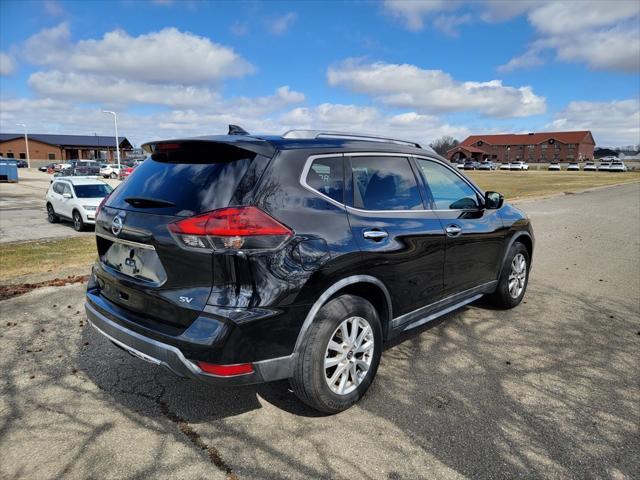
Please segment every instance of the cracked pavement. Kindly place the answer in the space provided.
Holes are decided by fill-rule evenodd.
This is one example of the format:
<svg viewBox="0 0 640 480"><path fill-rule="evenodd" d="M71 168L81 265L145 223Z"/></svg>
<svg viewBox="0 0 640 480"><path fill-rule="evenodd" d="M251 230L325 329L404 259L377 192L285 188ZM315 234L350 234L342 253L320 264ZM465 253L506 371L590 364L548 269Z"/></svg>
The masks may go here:
<svg viewBox="0 0 640 480"><path fill-rule="evenodd" d="M533 219L537 242L529 290L522 305L511 311L496 311L480 302L406 335L385 350L377 378L367 396L353 408L336 416L322 417L299 403L284 383L223 389L175 377L114 347L85 323L82 285L41 288L0 303L0 452L0 478L390 478L639 478L640 467L640 184L633 184L519 204Z"/></svg>

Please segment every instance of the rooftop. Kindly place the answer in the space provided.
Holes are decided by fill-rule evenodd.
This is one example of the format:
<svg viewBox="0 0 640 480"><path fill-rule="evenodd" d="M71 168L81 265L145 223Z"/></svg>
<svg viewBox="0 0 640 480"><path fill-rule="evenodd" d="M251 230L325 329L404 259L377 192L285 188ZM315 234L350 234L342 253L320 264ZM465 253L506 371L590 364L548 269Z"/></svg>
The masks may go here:
<svg viewBox="0 0 640 480"><path fill-rule="evenodd" d="M107 148L115 148L116 140L114 136L80 135L45 134L30 133L27 138L52 145L64 147L79 147L98 148L102 147ZM23 138L24 133L0 133L0 142ZM119 137L120 148L132 148L132 146L126 137Z"/></svg>
<svg viewBox="0 0 640 480"><path fill-rule="evenodd" d="M553 139L565 143L578 143L587 142L594 143L593 138L590 131L567 131L563 132L544 132L521 134L504 134L474 135L470 136L460 144L464 146L469 146L481 141L491 145L515 145L538 144Z"/></svg>

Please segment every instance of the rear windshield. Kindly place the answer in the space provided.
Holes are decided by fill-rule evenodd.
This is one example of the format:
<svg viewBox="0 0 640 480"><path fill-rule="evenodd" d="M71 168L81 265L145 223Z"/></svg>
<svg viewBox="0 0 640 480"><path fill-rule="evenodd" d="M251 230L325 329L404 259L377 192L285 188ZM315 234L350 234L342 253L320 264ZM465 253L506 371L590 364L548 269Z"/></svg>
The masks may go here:
<svg viewBox="0 0 640 480"><path fill-rule="evenodd" d="M107 204L111 207L165 215L190 216L231 205L236 205L244 203L248 194L252 191L259 176L266 166L268 159L250 152L233 147L233 152L228 148L218 148L209 152L177 152L154 154L134 169L131 175L114 192ZM145 205L130 199L144 199L160 201L154 205L151 201Z"/></svg>
<svg viewBox="0 0 640 480"><path fill-rule="evenodd" d="M103 198L109 194L112 190L112 187L106 184L93 184L91 185L75 185L74 188L77 198Z"/></svg>

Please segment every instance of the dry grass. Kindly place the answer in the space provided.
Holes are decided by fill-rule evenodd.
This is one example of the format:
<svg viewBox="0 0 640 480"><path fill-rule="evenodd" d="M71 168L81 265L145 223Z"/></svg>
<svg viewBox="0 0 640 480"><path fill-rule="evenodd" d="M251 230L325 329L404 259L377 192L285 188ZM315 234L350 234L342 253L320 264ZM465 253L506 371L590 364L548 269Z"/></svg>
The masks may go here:
<svg viewBox="0 0 640 480"><path fill-rule="evenodd" d="M547 195L564 192L573 192L593 187L640 181L640 172L613 173L599 172L562 172L534 171L522 172L500 171L486 172L480 171L465 172L483 189L501 192L509 201L513 199ZM91 265L96 257L95 237L85 236L53 240L45 240L29 242L0 244L0 281L22 275L51 273L53 277L63 269L87 266Z"/></svg>
<svg viewBox="0 0 640 480"><path fill-rule="evenodd" d="M62 268L79 267L92 264L96 257L96 248L95 237L91 236L67 238L59 240L47 240L18 243L10 243L0 244L0 281L21 275L52 272L52 276Z"/></svg>
<svg viewBox="0 0 640 480"><path fill-rule="evenodd" d="M469 171L463 172L468 176L484 190L498 191L504 195L507 200L530 197L541 196L565 192L573 192L593 187L640 181L640 172L636 171L620 173L596 172L572 172L562 171L558 172L540 171L501 171Z"/></svg>

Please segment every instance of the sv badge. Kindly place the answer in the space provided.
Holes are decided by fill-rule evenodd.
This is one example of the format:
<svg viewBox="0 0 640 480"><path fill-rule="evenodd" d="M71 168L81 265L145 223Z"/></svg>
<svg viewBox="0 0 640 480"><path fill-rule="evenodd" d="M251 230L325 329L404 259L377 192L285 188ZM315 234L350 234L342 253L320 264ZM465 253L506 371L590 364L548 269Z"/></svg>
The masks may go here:
<svg viewBox="0 0 640 480"><path fill-rule="evenodd" d="M189 304L191 303L193 299L192 297L181 296L180 295L179 300L181 303L185 303Z"/></svg>

